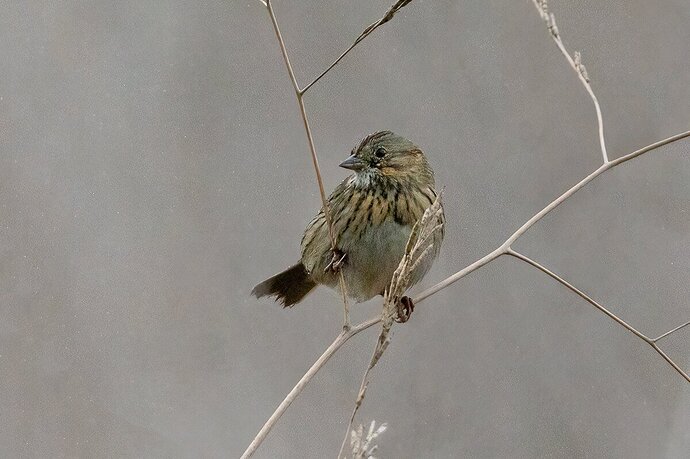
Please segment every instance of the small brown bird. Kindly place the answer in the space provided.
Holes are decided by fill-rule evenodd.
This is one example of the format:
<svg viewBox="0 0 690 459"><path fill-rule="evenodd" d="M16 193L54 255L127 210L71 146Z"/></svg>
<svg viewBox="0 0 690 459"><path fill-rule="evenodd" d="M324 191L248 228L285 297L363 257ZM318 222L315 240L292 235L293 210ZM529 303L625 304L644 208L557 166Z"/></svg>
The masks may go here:
<svg viewBox="0 0 690 459"><path fill-rule="evenodd" d="M307 226L301 242L301 262L259 284L251 291L256 297L273 296L287 308L301 301L318 283L337 288L339 275L333 265L342 270L349 295L359 303L378 295L383 295L405 251L406 244L413 226L438 195L434 189L434 174L421 150L410 141L389 131L382 131L366 136L340 166L356 172L336 187L328 200L337 248L332 250L323 208ZM432 253L421 262L412 276L412 286L422 279L438 254L443 237L443 229L434 235Z"/></svg>

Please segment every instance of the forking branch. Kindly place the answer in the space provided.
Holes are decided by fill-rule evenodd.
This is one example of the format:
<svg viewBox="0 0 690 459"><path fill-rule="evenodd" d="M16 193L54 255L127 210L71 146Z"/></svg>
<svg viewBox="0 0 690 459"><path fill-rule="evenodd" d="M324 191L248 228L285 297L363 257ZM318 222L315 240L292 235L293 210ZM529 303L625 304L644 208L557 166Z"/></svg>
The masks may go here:
<svg viewBox="0 0 690 459"><path fill-rule="evenodd" d="M335 254L337 243L329 208L312 133L309 123L304 102L304 93L330 71L358 44L379 27L392 19L397 12L413 0L399 0L389 8L383 16L377 21L368 26L346 50L327 68L301 90L293 70L285 44L273 8L271 0L258 0L267 8L293 88L299 107L307 137L325 217L332 249ZM342 270L338 268L339 280L339 287L341 292L344 308L343 329L347 330L351 327L349 316L349 305L347 295L347 287Z"/></svg>
<svg viewBox="0 0 690 459"><path fill-rule="evenodd" d="M537 213L511 235L496 249L416 296L413 302L417 304L427 298L503 255L510 255L542 271L590 303L613 320L650 345L677 372L690 383L689 375L658 346L659 341L689 325L689 321L653 339L640 332L564 279L533 260L512 249L512 244L530 228L558 206L601 174L623 163L659 148L690 136L690 131L683 132L659 141L613 160L609 160L606 148L603 127L603 121L598 101L589 83L589 77L578 52L572 58L563 45L553 14L549 12L546 0L533 0L534 4L561 52L577 74L595 105L598 125L599 140L603 161L602 165L563 193ZM244 453L242 458L250 458L281 416L314 376L342 346L353 336L382 321L382 317L375 317L356 325L349 327L348 310L341 271L341 289L345 303L345 327L332 343L310 368L285 398L267 421ZM308 140L323 204L329 222L328 208L315 149L303 100L304 93L331 70L358 44L378 27L391 19L398 10L408 4L410 0L396 2L383 17L366 28L349 48L344 51L329 67L304 88L300 89L295 78L270 0L258 0L266 6L272 21L299 105ZM331 231L331 240L335 248L335 241ZM369 375L367 370L364 379Z"/></svg>
<svg viewBox="0 0 690 459"><path fill-rule="evenodd" d="M690 321L665 333L658 338L654 339L648 337L616 315L560 276L551 271L547 268L528 257L510 248L507 254L525 262L548 275L581 297L620 325L651 346L682 376L690 383L690 376L676 364L660 349L656 343L658 340L673 333L690 324Z"/></svg>
<svg viewBox="0 0 690 459"><path fill-rule="evenodd" d="M331 243L331 250L335 253L337 246L336 237L333 228L333 223L331 218L330 209L324 187L312 133L309 123L303 98L304 91L300 89L294 73L280 29L270 0L260 0L266 6L274 28L275 33L279 43L281 51L295 94L300 110L301 116L306 133L310 150L313 165L315 172L325 218L328 229L329 238ZM339 269L339 287L342 295L343 305L343 329L348 330L351 326L349 316L349 305L347 297L347 290L345 280L342 269Z"/></svg>

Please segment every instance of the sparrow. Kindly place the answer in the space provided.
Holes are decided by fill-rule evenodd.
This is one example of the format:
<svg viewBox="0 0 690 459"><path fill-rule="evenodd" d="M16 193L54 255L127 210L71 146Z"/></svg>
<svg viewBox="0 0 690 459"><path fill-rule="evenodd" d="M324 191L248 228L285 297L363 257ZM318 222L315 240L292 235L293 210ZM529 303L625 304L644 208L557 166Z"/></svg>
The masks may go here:
<svg viewBox="0 0 690 459"><path fill-rule="evenodd" d="M357 302L362 302L384 293L404 253L407 242L413 227L436 198L434 174L421 149L405 138L389 131L380 131L365 137L340 166L355 172L336 187L328 199L328 204L336 245L333 250L325 212L323 207L306 227L301 242L301 258L298 263L256 285L251 292L257 297L272 296L286 308L302 301L319 283L337 289L340 269L344 277L347 294ZM410 286L420 281L428 271L439 252L444 233L442 228L434 234L432 251L419 264L413 273ZM409 310L404 313L409 317L413 305L406 296Z"/></svg>

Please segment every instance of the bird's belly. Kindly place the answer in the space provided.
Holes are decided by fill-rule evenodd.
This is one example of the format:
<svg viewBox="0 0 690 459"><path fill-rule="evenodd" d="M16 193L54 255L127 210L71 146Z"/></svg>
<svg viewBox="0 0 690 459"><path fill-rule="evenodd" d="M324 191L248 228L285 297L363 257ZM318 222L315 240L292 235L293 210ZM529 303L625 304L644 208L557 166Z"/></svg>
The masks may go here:
<svg viewBox="0 0 690 459"><path fill-rule="evenodd" d="M377 295L382 294L389 284L393 274L404 254L406 246L412 227L407 225L401 225L392 220L387 220L376 226L369 226L363 230L361 234L351 240L342 240L339 245L342 251L348 255L343 269L348 294L359 302L365 301Z"/></svg>

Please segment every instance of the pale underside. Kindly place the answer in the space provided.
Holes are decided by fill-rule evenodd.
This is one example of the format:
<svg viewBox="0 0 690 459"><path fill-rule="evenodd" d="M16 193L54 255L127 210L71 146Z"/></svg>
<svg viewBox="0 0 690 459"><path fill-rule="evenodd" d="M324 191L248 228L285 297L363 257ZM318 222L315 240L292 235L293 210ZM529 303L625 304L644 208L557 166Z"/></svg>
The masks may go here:
<svg viewBox="0 0 690 459"><path fill-rule="evenodd" d="M346 284L348 295L358 302L363 302L377 295L383 294L391 279L394 272L403 256L408 239L412 229L412 225L398 224L392 217L375 226L369 224L356 239L348 238L346 232L341 238L338 243L339 248L346 256L345 262L342 268ZM322 253L317 262L305 267L312 275L315 281L335 288L338 283L337 275L331 271L323 271L332 258L327 234L324 234L323 241L318 248ZM421 280L431 266L438 253L441 241L439 236L434 242L434 247L431 252L419 265L412 277L412 285Z"/></svg>

